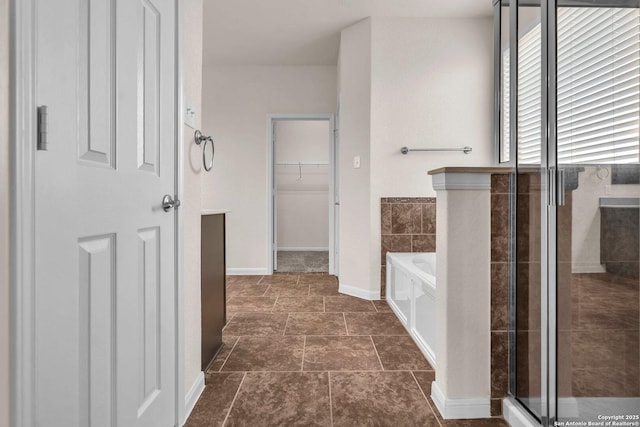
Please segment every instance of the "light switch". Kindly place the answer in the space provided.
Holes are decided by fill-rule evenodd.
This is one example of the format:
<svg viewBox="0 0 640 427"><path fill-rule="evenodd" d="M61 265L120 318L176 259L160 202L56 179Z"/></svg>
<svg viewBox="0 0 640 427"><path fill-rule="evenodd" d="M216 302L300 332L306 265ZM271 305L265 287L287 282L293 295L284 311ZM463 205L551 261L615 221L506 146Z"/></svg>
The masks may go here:
<svg viewBox="0 0 640 427"><path fill-rule="evenodd" d="M357 169L361 167L361 160L360 156L355 156L353 160L353 166L356 170Z"/></svg>
<svg viewBox="0 0 640 427"><path fill-rule="evenodd" d="M188 126L195 129L195 122L196 112L194 107L192 103L189 99L185 97L184 100L184 109L185 107L184 116L184 123Z"/></svg>

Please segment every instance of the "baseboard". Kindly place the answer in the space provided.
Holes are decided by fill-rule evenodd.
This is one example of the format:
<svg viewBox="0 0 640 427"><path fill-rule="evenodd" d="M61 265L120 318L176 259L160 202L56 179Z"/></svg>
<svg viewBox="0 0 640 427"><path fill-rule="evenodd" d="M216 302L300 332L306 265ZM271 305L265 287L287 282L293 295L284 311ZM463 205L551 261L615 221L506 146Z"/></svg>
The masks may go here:
<svg viewBox="0 0 640 427"><path fill-rule="evenodd" d="M205 386L205 379L204 372L201 371L198 375L191 387L189 391L185 397L185 405L183 425L185 423L193 409L200 396L204 390Z"/></svg>
<svg viewBox="0 0 640 427"><path fill-rule="evenodd" d="M339 287L339 291L340 293L368 300L380 300L380 291L371 291L346 285L340 282Z"/></svg>
<svg viewBox="0 0 640 427"><path fill-rule="evenodd" d="M437 408L444 419L466 419L487 418L491 418L490 403L490 398L447 398L440 389L436 381L431 384L431 396Z"/></svg>
<svg viewBox="0 0 640 427"><path fill-rule="evenodd" d="M286 252L289 251L311 251L328 252L330 248L326 247L278 247L278 251Z"/></svg>
<svg viewBox="0 0 640 427"><path fill-rule="evenodd" d="M226 275L268 275L273 273L267 270L269 269L262 268L226 268Z"/></svg>
<svg viewBox="0 0 640 427"><path fill-rule="evenodd" d="M515 402L513 398L509 397L503 400L503 416L509 425L513 427L539 427L540 425L528 412Z"/></svg>
<svg viewBox="0 0 640 427"><path fill-rule="evenodd" d="M605 273L606 271L605 267L599 263L572 263L572 273L576 274L583 273Z"/></svg>

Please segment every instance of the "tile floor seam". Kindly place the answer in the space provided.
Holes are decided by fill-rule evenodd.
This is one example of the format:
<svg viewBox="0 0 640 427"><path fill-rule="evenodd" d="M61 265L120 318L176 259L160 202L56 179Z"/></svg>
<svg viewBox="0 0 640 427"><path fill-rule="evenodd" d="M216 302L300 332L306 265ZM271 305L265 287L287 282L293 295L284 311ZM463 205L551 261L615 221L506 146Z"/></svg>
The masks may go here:
<svg viewBox="0 0 640 427"><path fill-rule="evenodd" d="M288 324L288 322L290 318L290 313L287 313L287 318L285 322L285 324L282 335L283 337L286 336L286 331Z"/></svg>
<svg viewBox="0 0 640 427"><path fill-rule="evenodd" d="M380 365L382 371L387 371L382 363L382 362L375 344L371 335L369 335L369 337L370 339Z"/></svg>
<svg viewBox="0 0 640 427"><path fill-rule="evenodd" d="M233 352L235 350L236 346L240 340L241 336L238 336L231 350L225 359L218 372L222 372L222 370L226 364L230 356Z"/></svg>
<svg viewBox="0 0 640 427"><path fill-rule="evenodd" d="M415 376L413 371L410 371L413 378L421 393L425 399L426 402L436 420L438 424L442 427L442 424L439 419L435 411L421 386L420 385L416 377Z"/></svg>
<svg viewBox="0 0 640 427"><path fill-rule="evenodd" d="M304 361L306 346L306 335L304 335L303 348L301 364L301 372L304 372Z"/></svg>
<svg viewBox="0 0 640 427"><path fill-rule="evenodd" d="M228 419L238 395L246 377L247 373L245 372L236 392L229 408L226 415L224 421L223 419L222 427L223 427L227 424Z"/></svg>
<svg viewBox="0 0 640 427"><path fill-rule="evenodd" d="M273 314L274 313L273 309L274 310L277 304L278 300L280 296L278 295L276 295L276 298L270 312L271 313Z"/></svg>
<svg viewBox="0 0 640 427"><path fill-rule="evenodd" d="M322 297L323 301L323 312L326 313L326 303L325 296Z"/></svg>
<svg viewBox="0 0 640 427"><path fill-rule="evenodd" d="M329 395L330 415L330 426L333 427L334 424L333 419L333 408L332 401L331 382L331 371L326 371L328 376L328 383Z"/></svg>
<svg viewBox="0 0 640 427"><path fill-rule="evenodd" d="M346 329L347 336L350 336L347 323L346 319L345 312L341 313L343 314L343 318L345 326L345 331Z"/></svg>

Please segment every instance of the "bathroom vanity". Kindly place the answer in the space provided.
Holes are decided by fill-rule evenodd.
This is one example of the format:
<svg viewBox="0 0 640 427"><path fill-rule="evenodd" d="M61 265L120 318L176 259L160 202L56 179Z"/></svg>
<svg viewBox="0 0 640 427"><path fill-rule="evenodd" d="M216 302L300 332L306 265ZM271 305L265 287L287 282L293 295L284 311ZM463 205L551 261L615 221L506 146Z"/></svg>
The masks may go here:
<svg viewBox="0 0 640 427"><path fill-rule="evenodd" d="M225 249L225 222L228 211L222 210L202 211L201 220L201 329L202 333L201 354L201 369L205 372L222 346L222 330L226 322L226 292L225 288L226 280Z"/></svg>
<svg viewBox="0 0 640 427"><path fill-rule="evenodd" d="M632 197L602 197L600 201L601 224L600 231L600 259L607 272L630 278L638 278L639 274L640 244L639 246L640 235L639 224L640 198Z"/></svg>

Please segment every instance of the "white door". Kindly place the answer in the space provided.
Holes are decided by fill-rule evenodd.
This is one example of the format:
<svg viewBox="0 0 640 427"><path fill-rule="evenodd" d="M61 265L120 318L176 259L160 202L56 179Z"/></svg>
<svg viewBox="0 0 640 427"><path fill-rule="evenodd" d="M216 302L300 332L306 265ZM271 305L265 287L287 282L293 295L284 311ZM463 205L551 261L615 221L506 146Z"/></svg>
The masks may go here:
<svg viewBox="0 0 640 427"><path fill-rule="evenodd" d="M82 427L91 426L173 426L175 422L175 247L175 212L161 209L162 195L175 193L175 4L173 0L38 0L36 14L37 59L37 104L48 106L48 151L36 152L36 293L35 297L36 353L36 418L38 426Z"/></svg>

